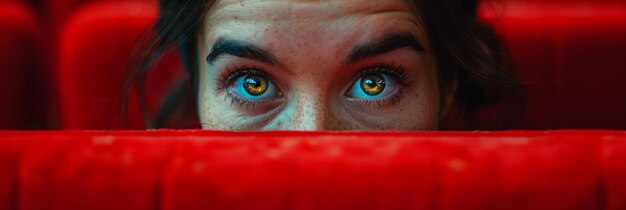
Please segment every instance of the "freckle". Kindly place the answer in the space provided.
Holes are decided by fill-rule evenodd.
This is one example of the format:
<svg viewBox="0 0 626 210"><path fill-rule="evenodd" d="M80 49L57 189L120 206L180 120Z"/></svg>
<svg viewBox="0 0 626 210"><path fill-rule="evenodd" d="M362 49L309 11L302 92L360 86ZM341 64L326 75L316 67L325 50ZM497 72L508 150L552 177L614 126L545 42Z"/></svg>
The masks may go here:
<svg viewBox="0 0 626 210"><path fill-rule="evenodd" d="M386 129L384 125L379 125L377 129L380 130L385 130Z"/></svg>
<svg viewBox="0 0 626 210"><path fill-rule="evenodd" d="M297 105L295 110L295 114L296 113L294 118L292 122L298 122L300 119L301 113L303 112L302 108L303 109L302 105Z"/></svg>

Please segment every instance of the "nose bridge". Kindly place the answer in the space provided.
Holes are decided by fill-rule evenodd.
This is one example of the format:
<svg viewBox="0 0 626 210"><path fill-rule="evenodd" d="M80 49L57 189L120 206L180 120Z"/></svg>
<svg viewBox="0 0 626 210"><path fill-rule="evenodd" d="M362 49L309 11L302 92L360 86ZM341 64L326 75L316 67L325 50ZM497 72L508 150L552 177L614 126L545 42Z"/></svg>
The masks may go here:
<svg viewBox="0 0 626 210"><path fill-rule="evenodd" d="M328 106L328 99L322 94L318 92L313 92L309 91L298 94L298 97L295 102L295 106L293 115L291 120L291 124L289 129L298 130L324 130L328 116L330 115Z"/></svg>

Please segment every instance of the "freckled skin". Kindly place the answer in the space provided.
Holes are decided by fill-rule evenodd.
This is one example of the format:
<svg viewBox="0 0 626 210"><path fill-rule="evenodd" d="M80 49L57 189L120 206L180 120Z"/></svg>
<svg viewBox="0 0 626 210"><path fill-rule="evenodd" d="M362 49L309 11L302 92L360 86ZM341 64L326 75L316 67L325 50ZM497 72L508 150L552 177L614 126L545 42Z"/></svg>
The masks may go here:
<svg viewBox="0 0 626 210"><path fill-rule="evenodd" d="M373 1L351 0L323 0L319 1L289 0L262 1L258 0L225 0L218 3L217 7L207 15L202 33L198 38L200 63L199 115L204 129L233 130L400 130L428 130L437 129L440 97L434 63L426 36L417 17L412 13L403 0L381 0ZM272 82L283 94L282 98L275 101L267 109L250 110L230 102L225 91L219 91L216 82L226 69L234 65L258 66L272 76ZM354 76L365 67L381 63L391 63L402 66L406 81L411 85L401 87L402 94L395 102L377 106L367 105L349 100L346 95L355 80ZM345 57L353 47L361 43L371 41L396 31L409 31L417 37L427 52L418 53L407 48L399 49L351 64L343 62ZM219 36L253 43L274 55L281 65L274 66L253 60L227 55L221 56L212 64L207 64L204 59Z"/></svg>

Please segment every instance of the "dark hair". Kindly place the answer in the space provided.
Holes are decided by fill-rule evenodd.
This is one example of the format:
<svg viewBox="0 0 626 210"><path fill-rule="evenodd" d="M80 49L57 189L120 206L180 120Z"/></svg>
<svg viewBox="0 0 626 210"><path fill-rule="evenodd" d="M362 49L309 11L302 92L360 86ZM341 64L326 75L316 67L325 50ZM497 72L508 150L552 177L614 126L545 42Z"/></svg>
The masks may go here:
<svg viewBox="0 0 626 210"><path fill-rule="evenodd" d="M454 98L451 107L442 113L441 125L443 129L501 129L514 128L521 118L526 102L525 89L514 72L507 52L497 34L479 19L477 14L478 0L406 0L412 5L413 9L425 26L436 61L442 104L448 104L443 94L454 92ZM157 35L148 39L141 52L134 55L135 61L128 84L128 94L133 86L141 93L143 89L143 79L150 65L162 54L172 48L178 49L188 74L187 81L187 88L178 88L180 92L174 95L187 95L191 103L163 106L161 114L178 106L193 106L196 102L198 61L196 37L202 24L206 13L212 9L216 1L212 0L198 0L184 1L160 0L160 16L153 30ZM144 111L145 124L155 126L151 122L149 113ZM165 117L157 117L158 121L163 121ZM139 98L144 106L143 98Z"/></svg>

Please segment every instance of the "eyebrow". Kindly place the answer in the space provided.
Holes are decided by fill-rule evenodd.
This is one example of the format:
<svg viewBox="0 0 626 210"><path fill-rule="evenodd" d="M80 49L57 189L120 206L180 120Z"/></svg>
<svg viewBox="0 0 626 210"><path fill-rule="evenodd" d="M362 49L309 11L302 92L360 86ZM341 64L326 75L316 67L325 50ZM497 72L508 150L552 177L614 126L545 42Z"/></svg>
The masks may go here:
<svg viewBox="0 0 626 210"><path fill-rule="evenodd" d="M220 56L226 54L235 56L245 58L256 60L269 64L274 65L278 64L277 58L273 55L265 50L253 44L247 42L229 39L223 37L219 37L211 49L210 52L206 58L207 63L211 64Z"/></svg>
<svg viewBox="0 0 626 210"><path fill-rule="evenodd" d="M418 52L425 52L424 47L421 45L416 36L409 32L397 32L386 35L379 39L373 42L360 44L353 48L345 59L344 63L351 64L367 58L393 51L401 48L408 47Z"/></svg>

